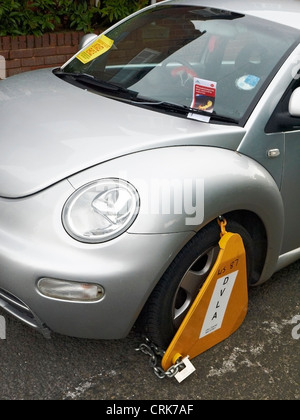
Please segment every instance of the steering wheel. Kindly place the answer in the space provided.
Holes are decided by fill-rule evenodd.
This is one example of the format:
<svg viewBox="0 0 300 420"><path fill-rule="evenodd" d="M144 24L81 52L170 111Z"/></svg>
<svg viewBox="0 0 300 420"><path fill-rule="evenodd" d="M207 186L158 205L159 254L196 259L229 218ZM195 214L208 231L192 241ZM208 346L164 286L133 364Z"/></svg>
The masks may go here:
<svg viewBox="0 0 300 420"><path fill-rule="evenodd" d="M168 70L171 68L170 72L169 70L169 75L171 76L173 80L178 80L180 84L183 88L191 84L189 83L194 81L194 77L197 77L197 74L192 65L185 60L180 58L181 59L170 60L166 60L168 61L164 62L162 67Z"/></svg>

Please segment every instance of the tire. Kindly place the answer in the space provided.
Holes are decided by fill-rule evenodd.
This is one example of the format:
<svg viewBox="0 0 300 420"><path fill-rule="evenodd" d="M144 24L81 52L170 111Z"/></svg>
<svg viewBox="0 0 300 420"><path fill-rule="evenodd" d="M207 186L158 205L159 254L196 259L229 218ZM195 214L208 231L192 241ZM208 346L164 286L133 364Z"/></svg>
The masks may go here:
<svg viewBox="0 0 300 420"><path fill-rule="evenodd" d="M141 327L144 334L154 343L159 347L165 350L167 348L197 295L203 285L215 262L219 252L220 229L218 223L214 221L197 233L187 245L182 249L163 276L153 291L146 304L141 315ZM251 237L245 228L236 222L227 221L226 231L240 234L243 240L246 253L248 278L250 284L253 250L253 246Z"/></svg>

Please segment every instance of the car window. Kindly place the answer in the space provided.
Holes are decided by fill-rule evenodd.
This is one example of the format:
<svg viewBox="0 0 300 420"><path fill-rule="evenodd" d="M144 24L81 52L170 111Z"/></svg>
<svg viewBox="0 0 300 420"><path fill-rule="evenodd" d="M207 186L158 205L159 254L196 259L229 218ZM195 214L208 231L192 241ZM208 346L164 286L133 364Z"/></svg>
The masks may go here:
<svg viewBox="0 0 300 420"><path fill-rule="evenodd" d="M300 79L297 77L292 80L292 81L287 89L281 98L265 128L265 132L269 134L272 133L285 132L299 130L300 132L300 118L290 116L289 111L289 104L291 96L295 89L300 88Z"/></svg>
<svg viewBox="0 0 300 420"><path fill-rule="evenodd" d="M284 57L288 54L298 37L298 32L293 29L249 16L209 8L190 6L170 6L166 4L140 13L111 29L105 35L112 45L94 58L93 53L87 61L79 54L64 66L63 71L72 73L77 72L88 74L99 80L111 83L136 93L136 98L147 98L153 101L162 101L190 107L196 103L195 96L205 96L206 104L199 106L214 113L240 121L245 121L253 105L258 99L273 76ZM203 93L204 86L215 86L210 94L213 99L209 101Z"/></svg>

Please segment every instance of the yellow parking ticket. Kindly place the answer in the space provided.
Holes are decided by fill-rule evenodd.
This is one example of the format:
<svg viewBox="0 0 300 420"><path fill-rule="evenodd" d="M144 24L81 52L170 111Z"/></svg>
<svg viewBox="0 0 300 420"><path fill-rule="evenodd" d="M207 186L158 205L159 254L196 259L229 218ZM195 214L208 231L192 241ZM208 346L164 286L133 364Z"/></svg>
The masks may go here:
<svg viewBox="0 0 300 420"><path fill-rule="evenodd" d="M94 59L108 51L112 46L114 42L114 41L107 37L103 35L98 38L90 45L89 45L76 56L76 58L80 60L83 64L87 64L88 63Z"/></svg>

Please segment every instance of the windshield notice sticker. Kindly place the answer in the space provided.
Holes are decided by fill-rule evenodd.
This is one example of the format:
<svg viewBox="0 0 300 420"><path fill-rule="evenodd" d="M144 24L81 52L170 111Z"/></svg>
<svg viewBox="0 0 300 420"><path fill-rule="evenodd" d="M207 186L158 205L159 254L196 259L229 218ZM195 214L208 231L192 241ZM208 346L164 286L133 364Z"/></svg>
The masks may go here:
<svg viewBox="0 0 300 420"><path fill-rule="evenodd" d="M247 91L252 90L256 87L260 80L260 78L254 75L245 75L236 80L236 85L239 89Z"/></svg>
<svg viewBox="0 0 300 420"><path fill-rule="evenodd" d="M216 95L217 82L202 79L195 77L194 80L193 101L191 107L195 109L204 111L213 113ZM189 118L196 119L200 121L209 122L211 117L205 115L195 114L191 112L188 116Z"/></svg>
<svg viewBox="0 0 300 420"><path fill-rule="evenodd" d="M89 45L76 56L76 58L80 60L83 64L86 64L103 54L110 50L114 43L114 41L103 35L102 36L96 39L93 43Z"/></svg>

